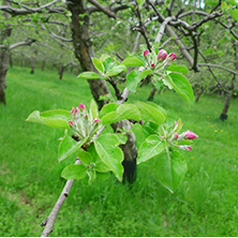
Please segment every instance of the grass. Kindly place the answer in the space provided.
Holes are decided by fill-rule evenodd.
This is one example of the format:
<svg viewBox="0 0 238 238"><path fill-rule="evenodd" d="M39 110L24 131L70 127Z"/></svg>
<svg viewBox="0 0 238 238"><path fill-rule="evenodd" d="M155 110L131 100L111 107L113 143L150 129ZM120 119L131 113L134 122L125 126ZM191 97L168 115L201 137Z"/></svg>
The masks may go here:
<svg viewBox="0 0 238 238"><path fill-rule="evenodd" d="M194 144L192 152L185 152L189 169L178 190L173 195L162 187L156 177L156 171L153 167L153 160L139 165L137 173L137 180L132 189L117 182L113 177L106 181L97 180L89 187L86 180L76 181L57 218L52 236L213 236L238 236L238 229L237 225L238 213L237 191L238 175L237 129L238 106L235 100L231 101L227 122L217 121L222 110L224 98L202 96L199 102L192 109L186 106L186 102L175 93L167 91L160 95L156 95L154 101L165 108L169 116L175 119L181 117L184 124L183 130L190 129L200 136ZM43 229L39 224L47 217L55 203L65 183L59 174L66 165L74 162L74 156L58 164L57 159L58 138L63 136L63 131L36 124L26 123L25 120L32 111L37 110L43 111L48 109L61 108L70 110L72 106L77 106L79 102L89 105L91 95L87 82L80 81L73 75L65 74L62 82L58 78L56 72L36 70L34 75L29 74L29 69L25 68L15 67L9 70L7 81L8 87L6 91L7 107L0 106L0 236L39 236ZM147 101L151 87L147 86L139 89L138 93L131 96L130 103L136 100ZM142 135L138 139L138 145L142 140Z"/></svg>

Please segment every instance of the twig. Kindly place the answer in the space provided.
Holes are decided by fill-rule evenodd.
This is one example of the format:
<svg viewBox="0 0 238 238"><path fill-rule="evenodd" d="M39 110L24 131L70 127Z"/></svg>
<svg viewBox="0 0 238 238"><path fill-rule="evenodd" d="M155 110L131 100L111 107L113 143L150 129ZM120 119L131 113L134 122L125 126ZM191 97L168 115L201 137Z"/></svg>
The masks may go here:
<svg viewBox="0 0 238 238"><path fill-rule="evenodd" d="M113 12L109 10L109 9L102 5L98 2L95 0L88 0L88 2L89 2L95 6L103 12L110 17L115 19L116 18L116 14Z"/></svg>
<svg viewBox="0 0 238 238"><path fill-rule="evenodd" d="M41 223L41 226L45 226L45 227L41 235L41 237L48 237L51 232L53 231L53 227L58 214L65 200L68 196L72 186L74 182L74 179L69 179L71 180L67 180L67 181L60 196L57 201L49 216ZM75 164L81 164L81 162L77 157Z"/></svg>

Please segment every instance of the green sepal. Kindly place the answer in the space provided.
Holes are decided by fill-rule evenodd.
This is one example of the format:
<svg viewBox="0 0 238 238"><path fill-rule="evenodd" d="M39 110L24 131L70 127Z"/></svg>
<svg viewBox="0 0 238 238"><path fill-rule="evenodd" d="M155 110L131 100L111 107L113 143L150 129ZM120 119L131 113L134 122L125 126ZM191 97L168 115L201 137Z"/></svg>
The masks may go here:
<svg viewBox="0 0 238 238"><path fill-rule="evenodd" d="M63 178L68 180L69 179L83 179L86 175L87 168L82 164L71 164L73 165L69 165L66 167L64 169L61 173L61 177L63 177Z"/></svg>

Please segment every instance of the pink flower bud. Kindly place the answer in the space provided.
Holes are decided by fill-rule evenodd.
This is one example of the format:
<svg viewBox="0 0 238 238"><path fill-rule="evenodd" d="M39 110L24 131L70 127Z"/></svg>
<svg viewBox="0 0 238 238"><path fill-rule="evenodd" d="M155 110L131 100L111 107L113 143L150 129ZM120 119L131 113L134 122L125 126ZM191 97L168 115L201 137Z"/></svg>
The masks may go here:
<svg viewBox="0 0 238 238"><path fill-rule="evenodd" d="M215 46L212 48L215 50L217 50L217 47Z"/></svg>
<svg viewBox="0 0 238 238"><path fill-rule="evenodd" d="M158 53L158 57L157 55L158 60L160 60L164 61L166 58L168 54L167 53L164 49L161 49Z"/></svg>
<svg viewBox="0 0 238 238"><path fill-rule="evenodd" d="M81 103L80 103L78 107L80 109L84 110L85 109L85 105Z"/></svg>
<svg viewBox="0 0 238 238"><path fill-rule="evenodd" d="M191 146L183 145L179 145L178 148L186 151L191 151L192 150Z"/></svg>
<svg viewBox="0 0 238 238"><path fill-rule="evenodd" d="M171 58L171 61L175 60L177 56L176 55L175 53L170 53L168 57Z"/></svg>
<svg viewBox="0 0 238 238"><path fill-rule="evenodd" d="M71 112L70 112L72 116L73 114L78 112L78 110L74 108L72 108Z"/></svg>
<svg viewBox="0 0 238 238"><path fill-rule="evenodd" d="M177 139L179 138L178 133L176 133L175 136Z"/></svg>
<svg viewBox="0 0 238 238"><path fill-rule="evenodd" d="M174 123L177 125L178 124L178 120ZM182 121L181 120L181 125L183 125Z"/></svg>
<svg viewBox="0 0 238 238"><path fill-rule="evenodd" d="M198 136L194 133L191 131L187 131L185 135L187 139L193 140L194 139L198 138Z"/></svg>
<svg viewBox="0 0 238 238"><path fill-rule="evenodd" d="M68 121L68 123L71 125L69 126L74 126L73 122L72 121Z"/></svg>
<svg viewBox="0 0 238 238"><path fill-rule="evenodd" d="M154 68L155 66L155 64L151 64L151 68Z"/></svg>
<svg viewBox="0 0 238 238"><path fill-rule="evenodd" d="M143 55L144 57L150 54L150 51L149 50L145 50L143 53Z"/></svg>
<svg viewBox="0 0 238 238"><path fill-rule="evenodd" d="M169 45L169 48L172 48L172 45Z"/></svg>
<svg viewBox="0 0 238 238"><path fill-rule="evenodd" d="M100 120L99 119L95 119L94 122L95 123L99 122Z"/></svg>

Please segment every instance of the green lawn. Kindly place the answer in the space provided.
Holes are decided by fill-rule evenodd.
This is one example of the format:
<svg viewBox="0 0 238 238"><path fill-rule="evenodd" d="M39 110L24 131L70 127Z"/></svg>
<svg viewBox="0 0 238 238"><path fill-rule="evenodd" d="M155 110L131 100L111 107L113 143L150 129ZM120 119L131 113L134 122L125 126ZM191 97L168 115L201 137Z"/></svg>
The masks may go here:
<svg viewBox="0 0 238 238"><path fill-rule="evenodd" d="M232 100L228 119L225 123L218 120L223 107L224 98L201 96L200 100L192 109L187 107L186 102L175 93L167 91L162 94L156 95L154 101L165 108L169 116L175 119L181 118L184 124L183 131L189 129L195 132L200 137L195 141L192 152L184 152L188 163L188 172L177 191L173 195L162 187L154 174L156 170L153 166L153 160L139 165L137 173L137 180L132 189L117 182L113 176L107 181L96 180L90 187L87 183L87 179L76 181L57 218L52 236L223 236L238 236L238 228L237 224L238 216L238 168L237 133L238 106L236 100ZM57 160L58 138L64 135L64 130L49 128L42 125L24 122L32 111L37 110L42 111L50 109L60 108L69 110L81 103L89 105L91 95L87 82L78 80L75 75L65 74L63 80L59 80L56 71L41 71L36 69L34 75L29 74L30 70L26 68L15 67L10 69L7 78L8 87L6 91L7 107L0 106L0 236L40 236L43 229L39 224L47 217L55 203L65 183L64 179L60 178L60 173L67 164L74 163L74 155L59 164ZM144 101L148 98L151 87L147 86L139 89L138 93L131 96L130 102L138 100ZM138 140L138 145L142 140L142 135Z"/></svg>

